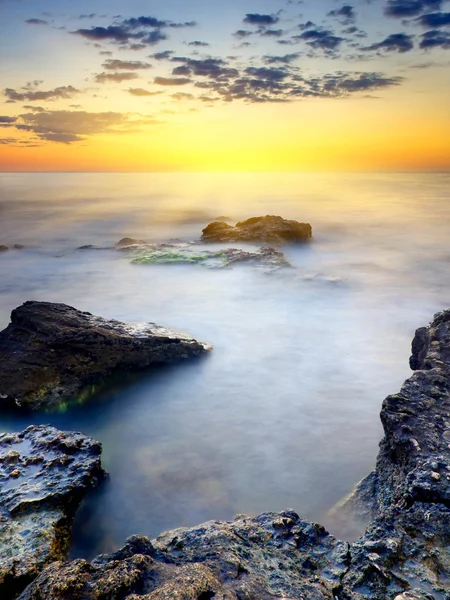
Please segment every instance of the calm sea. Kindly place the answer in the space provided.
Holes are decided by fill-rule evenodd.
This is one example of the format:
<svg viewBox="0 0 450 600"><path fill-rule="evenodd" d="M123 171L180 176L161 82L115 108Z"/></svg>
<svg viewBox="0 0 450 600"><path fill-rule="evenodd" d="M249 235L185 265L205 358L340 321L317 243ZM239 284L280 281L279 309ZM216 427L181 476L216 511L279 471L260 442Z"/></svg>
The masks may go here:
<svg viewBox="0 0 450 600"><path fill-rule="evenodd" d="M409 373L408 360L414 329L427 323L434 313L450 305L450 174L303 175L117 174L1 174L0 179L0 244L24 244L26 249L0 253L0 328L6 327L12 309L28 299L63 302L98 315L133 321L153 321L188 333L214 345L214 352L203 360L171 366L109 391L99 398L52 413L23 416L0 415L0 431L20 430L32 423L48 423L90 434L104 444L103 462L112 479L84 502L75 523L73 556L89 556L118 547L130 533L154 536L164 529L193 525L209 519L231 519L237 512L250 514L292 507L304 518L322 521L336 534L342 534L325 513L373 467L382 432L378 416L383 397L397 391ZM197 239L208 222L221 214L236 220L268 213L312 223L314 239L310 245L285 247L285 253L295 268L271 273L249 266L217 271L194 265L135 265L125 254L113 251L76 251L83 244L111 245L126 235L156 241Z"/></svg>

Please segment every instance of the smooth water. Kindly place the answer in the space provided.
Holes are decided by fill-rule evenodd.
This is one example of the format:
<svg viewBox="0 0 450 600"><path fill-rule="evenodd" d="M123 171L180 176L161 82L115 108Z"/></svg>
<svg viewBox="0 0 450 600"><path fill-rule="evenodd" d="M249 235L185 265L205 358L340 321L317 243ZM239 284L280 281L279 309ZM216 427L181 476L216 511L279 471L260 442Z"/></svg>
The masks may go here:
<svg viewBox="0 0 450 600"><path fill-rule="evenodd" d="M112 479L85 501L76 519L73 555L89 556L118 547L133 532L154 536L164 529L193 525L209 519L230 519L237 513L252 514L291 507L304 517L321 521L339 535L325 513L373 467L382 431L378 416L383 397L397 391L409 373L408 360L414 329L427 323L435 312L450 305L450 174L334 175L2 174L0 204L0 244L24 243L28 248L0 253L0 328L7 325L11 309L29 299L63 302L99 315L133 321L151 321L189 333L214 345L214 352L206 358L167 367L105 393L101 397L56 413L25 416L0 415L0 431L20 430L33 421L81 431L103 442L103 462ZM284 248L294 268L270 273L249 265L218 271L195 265L135 265L122 252L75 250L83 244L110 245L127 235L152 241L198 238L207 222L222 214L235 220L263 214L276 214L312 223L314 239L310 245Z"/></svg>

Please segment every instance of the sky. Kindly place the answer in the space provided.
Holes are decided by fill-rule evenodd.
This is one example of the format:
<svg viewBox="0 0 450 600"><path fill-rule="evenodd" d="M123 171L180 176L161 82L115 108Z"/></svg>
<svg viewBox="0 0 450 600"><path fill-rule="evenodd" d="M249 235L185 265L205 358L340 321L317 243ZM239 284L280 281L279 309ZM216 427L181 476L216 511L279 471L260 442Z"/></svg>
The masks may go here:
<svg viewBox="0 0 450 600"><path fill-rule="evenodd" d="M132 0L0 0L0 171L162 171L167 172L242 171L258 172L450 170L450 0L360 0L346 3L339 0L168 0L164 2Z"/></svg>

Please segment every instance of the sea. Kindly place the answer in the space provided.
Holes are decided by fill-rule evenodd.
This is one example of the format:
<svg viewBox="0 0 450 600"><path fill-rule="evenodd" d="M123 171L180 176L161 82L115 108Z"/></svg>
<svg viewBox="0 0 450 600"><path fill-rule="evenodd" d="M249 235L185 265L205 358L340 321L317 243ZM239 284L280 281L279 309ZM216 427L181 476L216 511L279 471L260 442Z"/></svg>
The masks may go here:
<svg viewBox="0 0 450 600"><path fill-rule="evenodd" d="M88 494L75 518L71 556L88 558L118 548L130 534L139 533L152 537L172 528L291 508L303 518L321 522L336 536L353 536L329 512L374 467L382 430L378 415L385 396L397 392L410 373L408 358L415 329L428 323L435 313L450 306L450 173L331 174L5 173L0 174L0 243L12 248L0 254L0 330L8 325L11 310L28 300L61 302L103 317L136 322L150 321L191 335L215 347L207 357L161 368L120 383L83 402L63 404L55 411L28 414L0 413L0 431L19 431L31 424L46 424L91 435L103 444L103 464L111 477L96 490ZM268 214L312 223L312 243L282 247L293 268L268 270L251 263L221 270L195 264L132 264L129 254L115 250L113 245L124 236L155 242L198 240L204 227L219 216L234 221ZM106 250L79 250L80 246L93 244ZM259 248L228 243L227 247Z"/></svg>

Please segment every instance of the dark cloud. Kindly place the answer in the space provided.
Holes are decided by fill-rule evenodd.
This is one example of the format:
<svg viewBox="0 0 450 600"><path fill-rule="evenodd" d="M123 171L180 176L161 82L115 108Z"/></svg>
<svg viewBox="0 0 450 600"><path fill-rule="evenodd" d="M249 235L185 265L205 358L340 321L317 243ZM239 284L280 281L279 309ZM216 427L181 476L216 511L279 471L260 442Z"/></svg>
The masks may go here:
<svg viewBox="0 0 450 600"><path fill-rule="evenodd" d="M193 94L178 92L177 93L171 94L171 98L172 98L178 101L190 100L195 98L195 96Z"/></svg>
<svg viewBox="0 0 450 600"><path fill-rule="evenodd" d="M158 85L167 86L178 86L185 85L191 82L191 79L187 78L180 78L176 77L170 78L161 77L157 77L154 79L154 83Z"/></svg>
<svg viewBox="0 0 450 600"><path fill-rule="evenodd" d="M163 20L150 16L142 16L135 18L129 18L118 21L106 27L100 26L93 27L89 29L81 28L70 33L79 35L87 39L97 41L107 41L120 44L125 44L131 41L143 45L153 45L159 42L167 39L167 35L161 30L171 28L177 28L192 27L197 24L193 21L179 23Z"/></svg>
<svg viewBox="0 0 450 600"><path fill-rule="evenodd" d="M127 90L129 94L140 97L145 97L149 96L158 95L162 93L163 92L157 91L159 92L153 92L146 90L142 88L130 88Z"/></svg>
<svg viewBox="0 0 450 600"><path fill-rule="evenodd" d="M355 21L356 16L353 7L349 5L345 5L340 8L331 11L326 15L336 18L344 24L349 25Z"/></svg>
<svg viewBox="0 0 450 600"><path fill-rule="evenodd" d="M138 51L142 50L146 48L146 44L138 43L132 43L134 44L130 44L127 46L120 46L119 49L122 50L122 49L127 50Z"/></svg>
<svg viewBox="0 0 450 600"><path fill-rule="evenodd" d="M23 105L23 108L26 110L37 112L44 112L45 110L43 107L30 105ZM73 105L68 105L71 106Z"/></svg>
<svg viewBox="0 0 450 600"><path fill-rule="evenodd" d="M100 50L99 55L109 56L111 56L114 54L110 51L101 51Z"/></svg>
<svg viewBox="0 0 450 600"><path fill-rule="evenodd" d="M308 21L305 23L300 23L297 27L303 31L307 29L316 28L317 26L312 21Z"/></svg>
<svg viewBox="0 0 450 600"><path fill-rule="evenodd" d="M347 35L352 35L359 38L364 38L368 37L368 34L362 30L355 26L349 26L341 32Z"/></svg>
<svg viewBox="0 0 450 600"><path fill-rule="evenodd" d="M251 25L262 26L264 27L269 26L276 24L279 20L277 16L265 14L251 13L247 13L243 21L243 22Z"/></svg>
<svg viewBox="0 0 450 600"><path fill-rule="evenodd" d="M174 51L168 50L165 51L157 53L154 53L148 57L153 58L159 61L164 60L169 60L172 54L174 54Z"/></svg>
<svg viewBox="0 0 450 600"><path fill-rule="evenodd" d="M412 50L414 46L413 40L413 36L402 33L392 34L387 37L383 40L381 42L375 43L369 46L360 49L364 51L369 51L384 50L390 52L395 52L404 53Z"/></svg>
<svg viewBox="0 0 450 600"><path fill-rule="evenodd" d="M363 73L350 76L343 74L325 76L323 84L323 91L334 96L340 96L352 93L379 89L398 85L403 81L403 77L385 77L378 73Z"/></svg>
<svg viewBox="0 0 450 600"><path fill-rule="evenodd" d="M194 40L196 41L192 41L187 44L188 46L201 47L205 47L210 46L210 44L206 42L200 41Z"/></svg>
<svg viewBox="0 0 450 600"><path fill-rule="evenodd" d="M170 59L174 62L179 62L184 63L182 66L174 68L172 72L173 75L195 76L212 78L217 79L227 79L239 76L239 71L235 68L229 67L225 60L217 58L209 58L202 60L185 57L173 57Z"/></svg>
<svg viewBox="0 0 450 600"><path fill-rule="evenodd" d="M402 18L420 15L421 13L432 10L440 10L444 0L388 0L385 9L385 14L388 16L398 18Z"/></svg>
<svg viewBox="0 0 450 600"><path fill-rule="evenodd" d="M38 25L47 25L49 24L48 21L36 18L30 18L25 21L25 23L29 24Z"/></svg>
<svg viewBox="0 0 450 600"><path fill-rule="evenodd" d="M267 55L262 58L266 64L289 64L293 62L302 55L299 53L290 53L292 54L287 54L283 56L277 56Z"/></svg>
<svg viewBox="0 0 450 600"><path fill-rule="evenodd" d="M114 72L110 73L104 72L95 75L95 81L99 83L103 83L114 82L119 83L130 80L135 79L138 77L135 73L129 72Z"/></svg>
<svg viewBox="0 0 450 600"><path fill-rule="evenodd" d="M435 13L431 13L423 15L416 19L417 22L424 27L429 28L436 28L446 26L450 26L450 12L446 13L440 12Z"/></svg>
<svg viewBox="0 0 450 600"><path fill-rule="evenodd" d="M435 48L450 49L450 34L446 32L439 30L432 30L425 33L421 36L420 48L426 50Z"/></svg>
<svg viewBox="0 0 450 600"><path fill-rule="evenodd" d="M336 50L344 40L344 38L334 35L332 31L323 29L313 29L305 31L298 36L292 36L296 39L303 40L311 47L315 49Z"/></svg>
<svg viewBox="0 0 450 600"><path fill-rule="evenodd" d="M271 29L264 29L257 32L263 37L280 37L283 35L284 31L281 29L275 29L277 30Z"/></svg>
<svg viewBox="0 0 450 600"><path fill-rule="evenodd" d="M152 65L148 63L145 63L141 61L124 61L116 59L108 59L101 65L107 70L116 70L120 69L125 70L135 70L148 69L152 67Z"/></svg>
<svg viewBox="0 0 450 600"><path fill-rule="evenodd" d="M288 72L282 69L269 68L265 67L249 67L245 69L245 73L254 77L260 80L271 81L279 81L283 80L287 78L289 74Z"/></svg>
<svg viewBox="0 0 450 600"><path fill-rule="evenodd" d="M9 124L14 123L17 119L17 117L4 116L0 116L0 124Z"/></svg>
<svg viewBox="0 0 450 600"><path fill-rule="evenodd" d="M238 30L232 34L238 38L245 38L254 35L254 31L244 30L240 29L242 30Z"/></svg>
<svg viewBox="0 0 450 600"><path fill-rule="evenodd" d="M81 14L77 17L82 20L85 19L91 19L96 17L97 16L96 13L92 13L88 14Z"/></svg>
<svg viewBox="0 0 450 600"><path fill-rule="evenodd" d="M23 101L35 101L46 100L67 99L80 92L79 90L72 86L61 86L49 91L42 91L38 90L34 91L30 89L31 85L35 88L35 84L39 84L42 82L33 82L25 87L25 91L17 91L11 88L6 88L3 92L10 102Z"/></svg>

